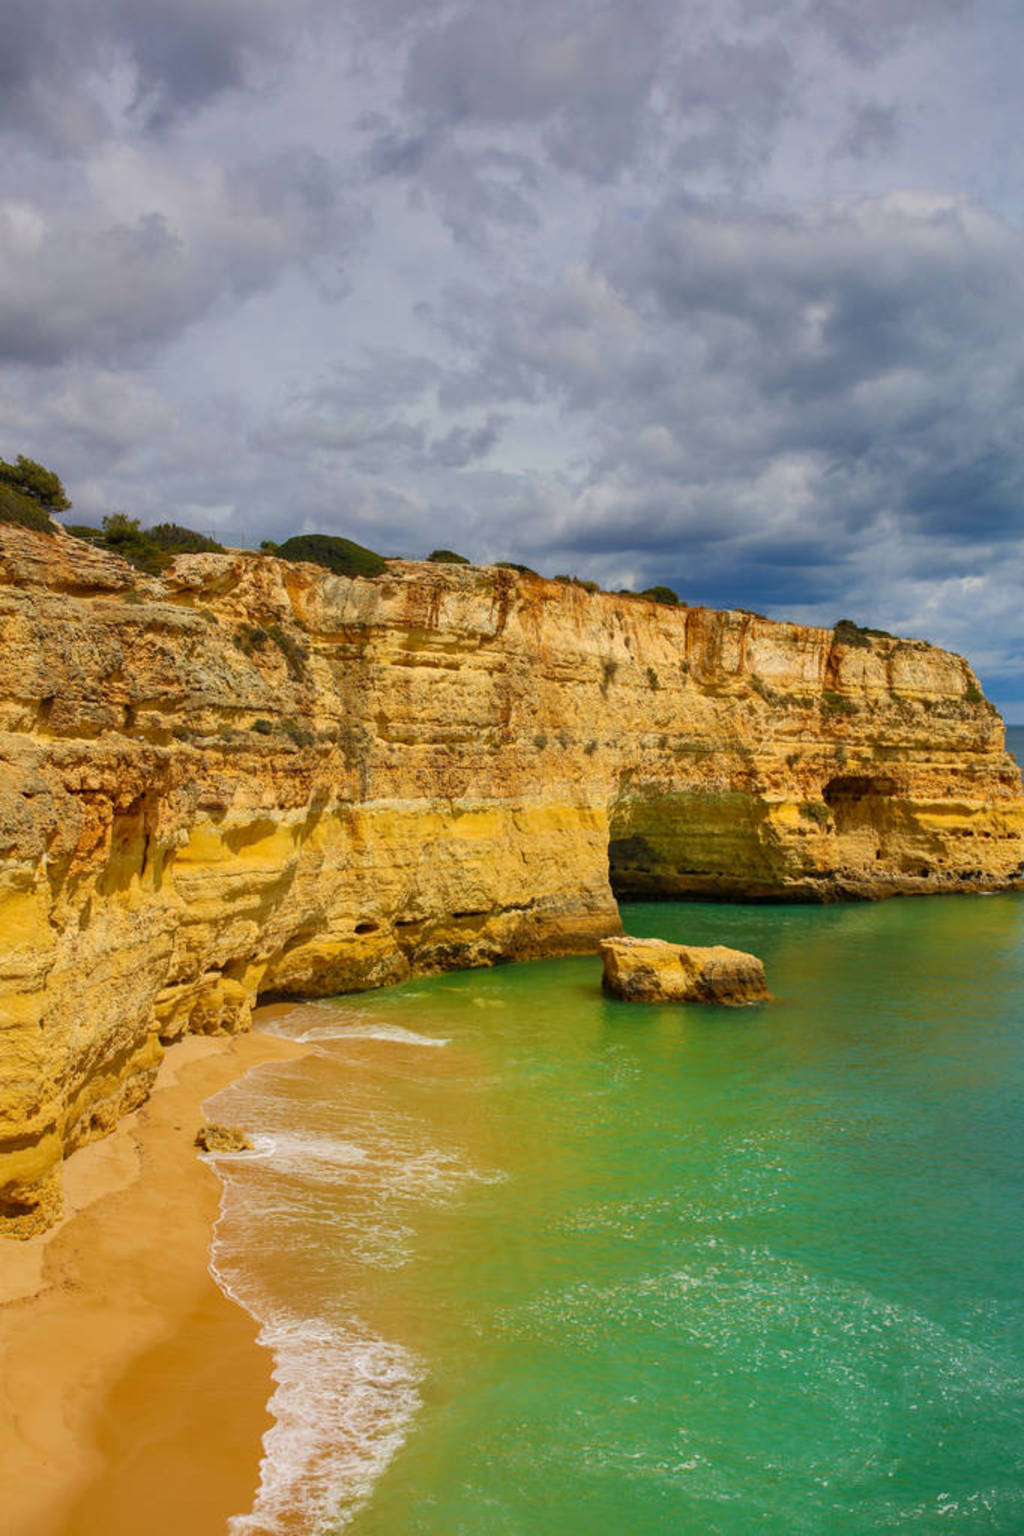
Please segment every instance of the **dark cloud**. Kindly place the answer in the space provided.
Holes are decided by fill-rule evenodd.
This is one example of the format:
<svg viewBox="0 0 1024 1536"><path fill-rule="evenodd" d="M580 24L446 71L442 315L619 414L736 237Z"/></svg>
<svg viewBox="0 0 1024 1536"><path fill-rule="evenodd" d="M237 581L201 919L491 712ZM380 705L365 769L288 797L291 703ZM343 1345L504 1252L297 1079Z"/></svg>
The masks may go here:
<svg viewBox="0 0 1024 1536"><path fill-rule="evenodd" d="M831 154L834 159L849 158L855 160L866 160L881 153L893 152L900 137L899 111L894 104L883 105L877 102L861 102L852 107L848 123L834 145Z"/></svg>
<svg viewBox="0 0 1024 1536"><path fill-rule="evenodd" d="M446 468L461 468L486 457L499 441L501 433L501 418L492 413L482 426L474 428L462 426L453 428L448 434L430 444L431 457L438 464Z"/></svg>
<svg viewBox="0 0 1024 1536"><path fill-rule="evenodd" d="M61 153L76 153L113 130L102 83L115 69L129 74L132 82L131 112L139 127L149 131L164 129L181 116L201 108L225 92L265 82L268 72L278 72L292 45L321 8L315 0L148 0L141 5L134 0L9 0L4 9L4 36L0 59L0 127L35 139Z"/></svg>
<svg viewBox="0 0 1024 1536"><path fill-rule="evenodd" d="M1008 8L950 0L521 0L147 0L9 0L0 72L0 450L55 462L86 517L123 505L145 517L176 516L252 541L306 527L413 554L448 543L478 558L517 558L624 586L666 580L688 597L831 621L842 613L956 643L1009 677L1021 653L1018 586L1024 578L1024 239L1012 220L1024 191L1014 162L985 152L1005 146L1008 110L977 82L1004 80L1024 29Z"/></svg>

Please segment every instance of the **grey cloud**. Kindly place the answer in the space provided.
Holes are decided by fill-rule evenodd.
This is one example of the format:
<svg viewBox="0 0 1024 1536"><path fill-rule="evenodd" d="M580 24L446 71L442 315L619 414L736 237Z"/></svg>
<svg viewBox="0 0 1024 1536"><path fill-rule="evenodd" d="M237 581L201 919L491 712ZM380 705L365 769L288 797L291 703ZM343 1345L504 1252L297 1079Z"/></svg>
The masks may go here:
<svg viewBox="0 0 1024 1536"><path fill-rule="evenodd" d="M847 158L862 160L874 155L892 151L900 139L900 126L898 110L894 105L883 105L877 102L861 102L852 107L848 124L830 151L830 157L836 159Z"/></svg>
<svg viewBox="0 0 1024 1536"><path fill-rule="evenodd" d="M777 133L792 102L798 76L789 50L777 39L755 44L715 41L684 56L673 95L683 116L674 162L683 174L719 167L738 177L767 163L774 151Z"/></svg>
<svg viewBox="0 0 1024 1536"><path fill-rule="evenodd" d="M887 50L900 46L915 34L932 30L963 15L970 10L974 0L813 0L808 13L847 58L860 66L872 66Z"/></svg>
<svg viewBox="0 0 1024 1536"><path fill-rule="evenodd" d="M823 601L841 586L862 551L875 549L881 563L902 542L926 568L930 550L972 550L979 539L1014 546L1021 536L1020 504L1024 486L1024 237L967 202L913 194L785 211L677 197L634 226L608 222L589 269L573 269L552 286L521 289L498 314L460 291L447 332L467 353L466 371L446 387L455 399L544 402L586 422L597 448L556 523L536 532L537 546L638 560L650 575L682 557L689 582L715 583L729 568L750 591L760 571L766 590L796 600L810 570Z"/></svg>
<svg viewBox="0 0 1024 1536"><path fill-rule="evenodd" d="M411 50L406 81L406 102L431 124L547 124L547 149L556 161L599 179L617 169L633 147L637 118L645 109L667 30L667 16L647 0L626 10L580 4L555 8L537 5L510 7L495 3L469 6L425 32Z"/></svg>
<svg viewBox="0 0 1024 1536"><path fill-rule="evenodd" d="M277 70L289 48L321 10L320 0L146 0L83 0L70 5L58 0L9 0L4 11L4 45L0 59L0 127L32 137L62 152L76 152L112 130L103 102L102 78L115 68L129 69L135 82L134 112L142 128L159 130L225 92L254 83L270 69Z"/></svg>
<svg viewBox="0 0 1024 1536"><path fill-rule="evenodd" d="M430 444L431 458L438 464L446 468L462 468L487 456L500 440L502 422L500 417L492 413L481 427L473 428L461 426L454 428L442 438L436 440Z"/></svg>
<svg viewBox="0 0 1024 1536"><path fill-rule="evenodd" d="M151 195L155 206L130 220L112 217L101 199L57 220L46 206L21 199L0 203L0 360L54 364L66 358L93 357L106 360L142 356L198 320L222 297L242 297L272 283L289 263L313 259L327 251L338 258L352 241L350 212L337 196L323 160L307 151L283 151L271 159L206 174L201 191L191 195L176 171L158 178ZM129 162L124 172L131 200L149 202L150 194L137 192L135 166ZM119 164L114 161L112 202L118 203Z"/></svg>

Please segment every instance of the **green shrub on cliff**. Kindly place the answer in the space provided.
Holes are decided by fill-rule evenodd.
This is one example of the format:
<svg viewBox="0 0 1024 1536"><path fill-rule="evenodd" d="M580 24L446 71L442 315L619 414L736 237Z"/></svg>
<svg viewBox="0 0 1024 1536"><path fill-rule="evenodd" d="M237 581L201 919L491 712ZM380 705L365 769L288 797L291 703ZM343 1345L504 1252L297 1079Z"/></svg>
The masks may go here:
<svg viewBox="0 0 1024 1536"><path fill-rule="evenodd" d="M69 510L71 503L58 476L35 461L19 455L14 465L0 459L0 482L31 499L51 513L57 513Z"/></svg>
<svg viewBox="0 0 1024 1536"><path fill-rule="evenodd" d="M434 549L427 557L428 562L464 565L472 564L467 558L449 549Z"/></svg>
<svg viewBox="0 0 1024 1536"><path fill-rule="evenodd" d="M801 804L798 809L800 816L819 825L825 825L831 818L831 812L827 804L821 801L809 801Z"/></svg>
<svg viewBox="0 0 1024 1536"><path fill-rule="evenodd" d="M52 532L51 515L71 509L71 503L58 476L34 461L19 455L14 465L0 458L0 523L12 523L46 533Z"/></svg>
<svg viewBox="0 0 1024 1536"><path fill-rule="evenodd" d="M7 484L0 484L0 523L16 524L49 534L53 531L50 516L36 501Z"/></svg>
<svg viewBox="0 0 1024 1536"><path fill-rule="evenodd" d="M223 545L206 536L174 523L162 523L148 529L142 529L139 520L119 511L103 518L101 530L82 526L69 526L67 531L75 536L118 555L146 574L159 575L169 564L177 553L224 553Z"/></svg>
<svg viewBox="0 0 1024 1536"><path fill-rule="evenodd" d="M387 569L386 561L373 551L345 538L318 534L306 534L292 537L279 545L275 551L277 557L292 561L314 563L340 576L373 578L381 574Z"/></svg>
<svg viewBox="0 0 1024 1536"><path fill-rule="evenodd" d="M859 625L847 619L841 619L835 625L833 631L834 642L842 643L849 647L870 648L872 637L877 638L895 639L897 637L884 630Z"/></svg>
<svg viewBox="0 0 1024 1536"><path fill-rule="evenodd" d="M680 599L674 590L662 585L656 585L642 591L638 596L668 606L676 606L680 604Z"/></svg>

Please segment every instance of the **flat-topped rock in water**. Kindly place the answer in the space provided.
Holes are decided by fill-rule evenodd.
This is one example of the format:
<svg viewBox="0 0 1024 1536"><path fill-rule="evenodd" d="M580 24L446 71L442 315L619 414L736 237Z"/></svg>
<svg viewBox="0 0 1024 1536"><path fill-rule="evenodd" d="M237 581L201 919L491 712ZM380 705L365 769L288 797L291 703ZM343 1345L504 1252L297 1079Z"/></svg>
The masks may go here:
<svg viewBox="0 0 1024 1536"><path fill-rule="evenodd" d="M722 946L700 947L673 944L663 940L624 937L602 940L600 947L603 963L603 990L626 1001L660 1003L690 1001L738 1006L767 1000L770 996L766 984L763 962L754 955Z"/></svg>

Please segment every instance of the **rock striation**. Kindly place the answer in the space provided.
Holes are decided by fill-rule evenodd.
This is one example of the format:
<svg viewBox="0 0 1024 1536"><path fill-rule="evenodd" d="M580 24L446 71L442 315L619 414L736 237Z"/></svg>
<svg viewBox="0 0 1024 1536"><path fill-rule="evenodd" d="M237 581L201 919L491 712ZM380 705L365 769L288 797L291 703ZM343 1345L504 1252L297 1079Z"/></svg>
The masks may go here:
<svg viewBox="0 0 1024 1536"><path fill-rule="evenodd" d="M662 940L620 937L603 940L599 946L603 964L603 988L608 994L626 1001L649 1003L694 1002L738 1006L769 1000L762 960L751 954L722 946L701 947L672 944Z"/></svg>
<svg viewBox="0 0 1024 1536"><path fill-rule="evenodd" d="M0 527L0 1227L24 1234L57 1215L61 1157L145 1099L165 1044L186 1032L243 1030L259 995L322 995L394 982L413 973L586 950L620 930L615 896L819 900L1014 887L1024 860L1024 796L999 720L963 659L921 643L772 622L746 612L672 608L494 568L393 562L373 581L247 553L181 555L159 580L66 535Z"/></svg>

